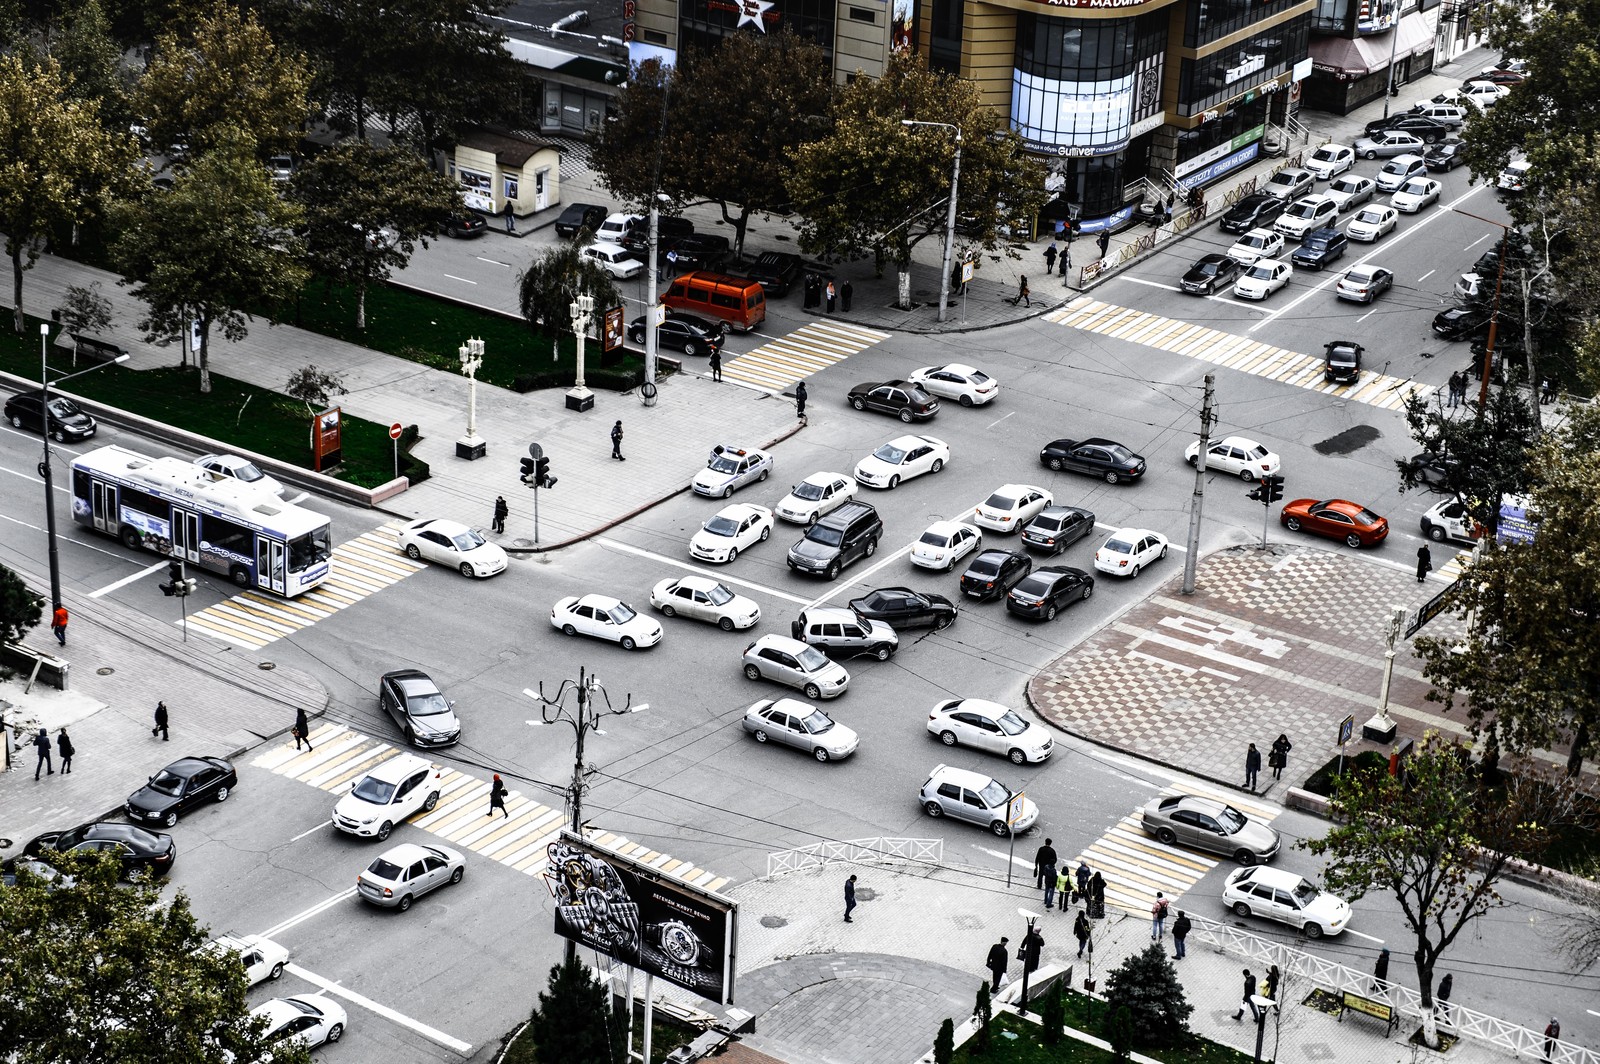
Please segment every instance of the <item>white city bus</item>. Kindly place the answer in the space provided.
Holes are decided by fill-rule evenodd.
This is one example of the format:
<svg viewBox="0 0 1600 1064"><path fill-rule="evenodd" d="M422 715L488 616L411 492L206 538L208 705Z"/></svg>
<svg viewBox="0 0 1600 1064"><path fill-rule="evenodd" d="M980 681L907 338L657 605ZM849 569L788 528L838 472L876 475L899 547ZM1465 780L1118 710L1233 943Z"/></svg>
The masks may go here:
<svg viewBox="0 0 1600 1064"><path fill-rule="evenodd" d="M73 519L80 524L120 539L125 546L175 558L225 576L241 588L255 588L291 598L322 584L330 572L330 519L285 501L260 488L231 478L216 479L195 464L173 457L152 458L113 444L87 452L72 460Z"/></svg>

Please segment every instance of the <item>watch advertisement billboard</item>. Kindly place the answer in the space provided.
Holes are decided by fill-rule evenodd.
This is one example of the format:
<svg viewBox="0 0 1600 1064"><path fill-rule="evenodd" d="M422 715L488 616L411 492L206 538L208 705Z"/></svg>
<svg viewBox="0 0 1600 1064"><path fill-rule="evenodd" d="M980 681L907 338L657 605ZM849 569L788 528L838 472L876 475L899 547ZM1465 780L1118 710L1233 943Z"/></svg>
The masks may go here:
<svg viewBox="0 0 1600 1064"><path fill-rule="evenodd" d="M736 953L736 903L566 831L546 849L550 864L543 875L556 902L555 933L720 1004L732 1004Z"/></svg>

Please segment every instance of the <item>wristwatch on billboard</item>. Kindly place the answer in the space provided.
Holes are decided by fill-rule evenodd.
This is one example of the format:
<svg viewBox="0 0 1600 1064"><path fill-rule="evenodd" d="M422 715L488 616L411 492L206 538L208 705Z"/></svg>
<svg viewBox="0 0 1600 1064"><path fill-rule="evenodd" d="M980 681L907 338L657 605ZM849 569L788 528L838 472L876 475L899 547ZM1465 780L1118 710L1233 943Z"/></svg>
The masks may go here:
<svg viewBox="0 0 1600 1064"><path fill-rule="evenodd" d="M658 953L664 976L691 988L710 988L718 981L719 975L707 967L711 960L711 951L689 925L679 920L668 920L644 926L644 939L647 949Z"/></svg>

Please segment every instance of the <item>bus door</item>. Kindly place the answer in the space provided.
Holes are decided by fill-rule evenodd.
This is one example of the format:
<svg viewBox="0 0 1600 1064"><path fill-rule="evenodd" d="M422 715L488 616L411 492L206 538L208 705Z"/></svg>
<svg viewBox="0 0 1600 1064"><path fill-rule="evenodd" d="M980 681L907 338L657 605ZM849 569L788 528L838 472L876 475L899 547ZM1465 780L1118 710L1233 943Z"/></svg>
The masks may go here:
<svg viewBox="0 0 1600 1064"><path fill-rule="evenodd" d="M174 506L172 510L172 528L173 544L172 555L195 564L200 563L200 516L196 513Z"/></svg>
<svg viewBox="0 0 1600 1064"><path fill-rule="evenodd" d="M117 486L94 480L91 484L92 525L97 529L116 536L120 531L119 511L117 499L118 491Z"/></svg>
<svg viewBox="0 0 1600 1064"><path fill-rule="evenodd" d="M256 582L259 587L281 594L286 594L286 560L287 548L283 542L270 539L264 536L257 536L257 545Z"/></svg>

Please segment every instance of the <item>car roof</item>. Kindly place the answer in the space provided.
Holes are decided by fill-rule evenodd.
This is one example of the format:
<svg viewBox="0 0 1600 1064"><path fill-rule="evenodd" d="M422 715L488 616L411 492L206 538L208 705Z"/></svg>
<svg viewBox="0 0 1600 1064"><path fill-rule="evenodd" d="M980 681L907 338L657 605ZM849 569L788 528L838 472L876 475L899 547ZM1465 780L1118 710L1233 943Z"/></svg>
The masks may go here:
<svg viewBox="0 0 1600 1064"><path fill-rule="evenodd" d="M1138 538L1147 535L1160 535L1152 530L1133 526L1127 526L1114 530L1108 537L1108 539L1121 537L1126 538Z"/></svg>
<svg viewBox="0 0 1600 1064"><path fill-rule="evenodd" d="M861 620L854 611L846 607L813 607L803 611L802 616L809 622L827 621L857 623Z"/></svg>
<svg viewBox="0 0 1600 1064"><path fill-rule="evenodd" d="M754 504L744 503L732 503L719 510L716 516L742 520L750 516L765 516L769 513L765 508Z"/></svg>
<svg viewBox="0 0 1600 1064"><path fill-rule="evenodd" d="M991 495L998 494L1005 494L1016 498L1029 491L1043 492L1045 490L1034 485L1013 483L1006 483L991 491Z"/></svg>
<svg viewBox="0 0 1600 1064"><path fill-rule="evenodd" d="M953 520L941 519L929 525L925 532L935 532L945 534L951 534L966 526L964 522Z"/></svg>
<svg viewBox="0 0 1600 1064"><path fill-rule="evenodd" d="M808 475L803 479L802 483L806 483L825 486L836 480L846 480L851 479L842 474L825 470L821 470Z"/></svg>
<svg viewBox="0 0 1600 1064"><path fill-rule="evenodd" d="M714 577L690 573L669 582L680 587L702 590L708 590L719 585L720 581Z"/></svg>
<svg viewBox="0 0 1600 1064"><path fill-rule="evenodd" d="M419 769L432 768L431 763L423 757L408 753L402 753L370 768L364 775L384 782L395 783Z"/></svg>
<svg viewBox="0 0 1600 1064"><path fill-rule="evenodd" d="M388 674L383 678L392 680L408 694L434 692L440 691L437 684L425 673L418 670L402 670Z"/></svg>
<svg viewBox="0 0 1600 1064"><path fill-rule="evenodd" d="M1250 867L1247 871L1248 878L1257 883L1266 883L1271 885L1291 887L1297 885L1304 877L1299 873L1288 869L1262 865L1256 865Z"/></svg>
<svg viewBox="0 0 1600 1064"><path fill-rule="evenodd" d="M84 840L108 839L112 840L144 842L161 837L157 833L153 833L134 825L115 822L101 821L79 826L84 830Z"/></svg>
<svg viewBox="0 0 1600 1064"><path fill-rule="evenodd" d="M997 782L994 778L980 773L941 764L935 767L930 774L930 779L935 782L951 782L977 790L981 790L992 782Z"/></svg>
<svg viewBox="0 0 1600 1064"><path fill-rule="evenodd" d="M447 853L441 848L424 846L416 843L407 842L395 845L377 856L376 860L387 860L394 864L403 866L436 853Z"/></svg>
<svg viewBox="0 0 1600 1064"><path fill-rule="evenodd" d="M942 441L916 434L906 434L888 441L889 444L898 448L909 449L926 443L935 445L939 445Z"/></svg>
<svg viewBox="0 0 1600 1064"><path fill-rule="evenodd" d="M809 648L809 645L793 638L773 633L769 633L759 637L747 650L761 649L768 647L785 651L793 654L797 654Z"/></svg>
<svg viewBox="0 0 1600 1064"><path fill-rule="evenodd" d="M222 760L199 756L182 757L166 766L164 771L172 772L176 775L191 775L201 770L216 767L216 762Z"/></svg>
<svg viewBox="0 0 1600 1064"><path fill-rule="evenodd" d="M627 249L617 243L609 241L595 241L585 247L585 251L591 251L596 250L603 251L609 254L622 255L626 255L630 254Z"/></svg>
<svg viewBox="0 0 1600 1064"><path fill-rule="evenodd" d="M431 518L415 521L407 526L408 530L417 531L425 529L439 532L449 537L471 530L470 526L452 520L440 518Z"/></svg>
<svg viewBox="0 0 1600 1064"><path fill-rule="evenodd" d="M1008 706L985 699L966 698L951 700L940 707L941 712L969 711L994 719L1014 711Z"/></svg>
<svg viewBox="0 0 1600 1064"><path fill-rule="evenodd" d="M1227 803L1217 799L1193 794L1181 794L1157 799L1158 807L1165 811L1180 808L1186 808L1209 813L1214 815L1228 808Z"/></svg>
<svg viewBox="0 0 1600 1064"><path fill-rule="evenodd" d="M603 608L607 610L623 604L621 599L596 593L590 593L573 600L572 605L583 605L595 608Z"/></svg>

